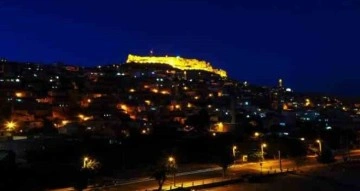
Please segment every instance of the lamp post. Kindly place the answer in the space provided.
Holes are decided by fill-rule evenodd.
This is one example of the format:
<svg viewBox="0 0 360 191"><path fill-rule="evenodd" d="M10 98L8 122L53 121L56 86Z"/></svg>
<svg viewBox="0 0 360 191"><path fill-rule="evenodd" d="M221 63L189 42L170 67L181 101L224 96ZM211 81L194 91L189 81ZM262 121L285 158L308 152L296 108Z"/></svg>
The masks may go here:
<svg viewBox="0 0 360 191"><path fill-rule="evenodd" d="M83 168L87 168L88 165L87 164L89 160L89 158L88 157L84 157L83 160Z"/></svg>
<svg viewBox="0 0 360 191"><path fill-rule="evenodd" d="M173 175L173 185L176 186L175 178L176 174L175 170L176 166L175 168L176 163L175 162L175 158L171 156L168 158L169 165L169 169L172 171Z"/></svg>
<svg viewBox="0 0 360 191"><path fill-rule="evenodd" d="M235 159L236 155L237 146L233 146L232 150L233 152L233 156Z"/></svg>
<svg viewBox="0 0 360 191"><path fill-rule="evenodd" d="M261 150L262 160L264 160L264 148L267 147L267 144L263 143L262 145L261 143Z"/></svg>
<svg viewBox="0 0 360 191"><path fill-rule="evenodd" d="M235 159L236 155L237 146L234 145L232 149L233 153L234 161L234 165L236 162L236 157Z"/></svg>
<svg viewBox="0 0 360 191"><path fill-rule="evenodd" d="M319 145L319 152L321 156L322 150L322 143L320 139L316 140L316 141Z"/></svg>

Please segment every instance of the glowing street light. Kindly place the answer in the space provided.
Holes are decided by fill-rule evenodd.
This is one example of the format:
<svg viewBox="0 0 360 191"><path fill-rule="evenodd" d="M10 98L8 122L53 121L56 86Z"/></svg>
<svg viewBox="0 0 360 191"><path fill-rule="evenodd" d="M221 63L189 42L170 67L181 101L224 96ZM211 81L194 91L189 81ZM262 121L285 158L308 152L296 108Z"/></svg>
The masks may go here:
<svg viewBox="0 0 360 191"><path fill-rule="evenodd" d="M173 173L173 185L176 186L175 178L176 174L176 165L175 158L171 156L168 158L169 165L168 163L169 170Z"/></svg>
<svg viewBox="0 0 360 191"><path fill-rule="evenodd" d="M234 145L232 149L233 153L233 157L235 158L236 154L237 146Z"/></svg>
<svg viewBox="0 0 360 191"><path fill-rule="evenodd" d="M316 141L319 145L319 151L321 155L322 149L322 143L320 139L316 140Z"/></svg>
<svg viewBox="0 0 360 191"><path fill-rule="evenodd" d="M267 146L267 145L268 144L265 143L261 144L261 150L262 160L264 160L264 148L268 147Z"/></svg>
<svg viewBox="0 0 360 191"><path fill-rule="evenodd" d="M95 170L99 168L100 163L96 160L93 158L91 158L86 156L83 158L83 162L82 169L93 170Z"/></svg>
<svg viewBox="0 0 360 191"><path fill-rule="evenodd" d="M303 137L300 138L301 141L305 141L305 138Z"/></svg>
<svg viewBox="0 0 360 191"><path fill-rule="evenodd" d="M89 160L89 158L88 157L84 157L83 160L83 168L86 168L87 164L87 163Z"/></svg>
<svg viewBox="0 0 360 191"><path fill-rule="evenodd" d="M5 127L6 127L8 131L12 131L15 130L16 126L16 123L12 121L8 121L7 123L6 121Z"/></svg>
<svg viewBox="0 0 360 191"><path fill-rule="evenodd" d="M259 137L260 135L260 133L259 132L255 132L254 135L255 137Z"/></svg>

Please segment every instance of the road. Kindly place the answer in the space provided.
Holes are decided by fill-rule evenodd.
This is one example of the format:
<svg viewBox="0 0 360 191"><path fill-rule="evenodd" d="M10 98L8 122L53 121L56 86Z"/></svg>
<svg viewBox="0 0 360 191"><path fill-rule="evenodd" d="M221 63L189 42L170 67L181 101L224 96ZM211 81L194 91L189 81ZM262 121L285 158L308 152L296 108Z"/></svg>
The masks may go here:
<svg viewBox="0 0 360 191"><path fill-rule="evenodd" d="M183 186L186 187L194 185L199 185L214 182L220 181L224 180L222 170L222 169L218 167L216 168L212 168L187 172L180 173L176 175L175 180L175 186L179 187ZM227 178L229 179L241 176L241 175L259 173L263 173L280 172L280 165L279 160L268 160L261 163L253 163L237 164L233 165L228 169L227 174ZM100 190L117 191L138 191L153 190L157 188L158 186L156 181L150 178L137 178L139 179L127 180L115 180L115 183L116 184L100 188ZM281 161L283 171L291 170L297 167L291 160L287 159L282 159L282 163ZM315 168L318 164L315 156L309 156L307 162L306 161L307 168ZM169 176L163 186L163 189L167 190L174 187L173 177ZM360 150L352 150L349 154L352 158L356 157L360 157ZM58 189L55 191L66 191L73 190L70 188L66 188L62 189ZM342 155L336 156L336 160L342 160ZM89 190L94 190L90 188Z"/></svg>
<svg viewBox="0 0 360 191"><path fill-rule="evenodd" d="M222 181L224 180L222 170L221 168L215 168L211 169L185 173L177 175L175 179L176 181L176 187L180 187L182 186L186 187L194 185L198 185L215 182ZM259 163L253 163L239 164L233 165L228 169L227 174L227 179L235 178L241 175L257 173L268 173L277 171L278 172L280 171L279 166L279 161L277 160L263 161L261 167ZM120 183L115 186L110 186L106 188L106 190L115 191L127 191L131 190L138 191L153 190L158 187L157 182L151 179L144 180L130 183L126 182ZM282 166L283 170L290 168L295 168L295 165L289 160L282 160ZM164 184L163 188L166 189L174 188L173 178L170 176Z"/></svg>

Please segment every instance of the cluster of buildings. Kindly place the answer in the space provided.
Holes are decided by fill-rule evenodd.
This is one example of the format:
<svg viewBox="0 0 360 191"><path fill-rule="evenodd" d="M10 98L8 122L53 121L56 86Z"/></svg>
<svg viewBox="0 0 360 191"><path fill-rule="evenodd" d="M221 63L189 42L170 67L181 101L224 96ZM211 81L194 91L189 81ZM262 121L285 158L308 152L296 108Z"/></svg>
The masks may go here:
<svg viewBox="0 0 360 191"><path fill-rule="evenodd" d="M194 130L187 122L190 116L198 114L203 109L209 114L210 126L209 131L221 133L231 131L247 123L254 126L261 124L265 128L280 126L290 129L295 128L298 121L321 123L321 128L330 129L335 125L352 125L359 121L360 111L360 104L345 105L338 99L329 97L301 95L284 86L284 82L280 79L273 87L263 87L237 81L228 77L224 70L214 68L207 62L194 59L187 59L179 57L135 56L130 54L126 63L89 67L72 66L59 63L49 64L21 63L8 61L4 59L0 59L0 127L2 134L13 133L26 133L50 125L58 130L60 134L74 135L87 132L100 136L129 136L133 133L148 135L152 133L154 127L164 124L179 131L190 131Z"/></svg>

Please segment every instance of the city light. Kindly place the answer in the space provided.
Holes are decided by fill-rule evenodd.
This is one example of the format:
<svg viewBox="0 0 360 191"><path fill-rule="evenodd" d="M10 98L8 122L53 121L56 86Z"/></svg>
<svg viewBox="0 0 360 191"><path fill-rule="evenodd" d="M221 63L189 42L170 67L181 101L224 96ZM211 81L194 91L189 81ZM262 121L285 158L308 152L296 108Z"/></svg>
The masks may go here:
<svg viewBox="0 0 360 191"><path fill-rule="evenodd" d="M143 101L148 105L152 104L151 103L151 102L152 101L148 100Z"/></svg>
<svg viewBox="0 0 360 191"><path fill-rule="evenodd" d="M171 92L164 90L160 92L162 93L160 94L169 95L170 93Z"/></svg>
<svg viewBox="0 0 360 191"><path fill-rule="evenodd" d="M224 132L224 126L223 122L219 122L215 124L216 130L218 132Z"/></svg>
<svg viewBox="0 0 360 191"><path fill-rule="evenodd" d="M260 133L259 132L255 132L254 135L255 137L259 137L260 135Z"/></svg>
<svg viewBox="0 0 360 191"><path fill-rule="evenodd" d="M79 117L81 121L87 121L93 118L92 116L86 116L82 114L79 114L78 117Z"/></svg>
<svg viewBox="0 0 360 191"><path fill-rule="evenodd" d="M16 92L15 95L16 97L21 98L25 96L26 95L22 92Z"/></svg>
<svg viewBox="0 0 360 191"><path fill-rule="evenodd" d="M159 90L154 88L155 89L150 90L154 93L158 93L159 91Z"/></svg>

